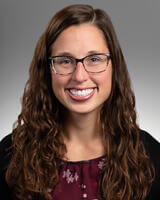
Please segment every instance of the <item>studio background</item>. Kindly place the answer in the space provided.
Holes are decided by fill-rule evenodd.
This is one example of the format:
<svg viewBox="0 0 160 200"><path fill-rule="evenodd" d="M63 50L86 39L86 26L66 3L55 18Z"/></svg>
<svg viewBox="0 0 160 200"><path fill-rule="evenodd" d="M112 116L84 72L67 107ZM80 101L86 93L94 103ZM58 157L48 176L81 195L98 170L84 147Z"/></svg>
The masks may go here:
<svg viewBox="0 0 160 200"><path fill-rule="evenodd" d="M21 110L21 105L20 100L22 96L25 84L28 78L28 72L30 63L34 52L35 46L40 36L45 29L52 16L59 10L68 5L79 3L90 4L96 8L104 9L110 16L113 23L121 46L126 60L136 98L137 121L141 128L147 131L158 140L160 141L160 58L160 1L158 0L84 0L74 1L68 0L64 1L60 0L26 0L1 0L0 3L0 72L0 139L1 139L12 131L12 126Z"/></svg>

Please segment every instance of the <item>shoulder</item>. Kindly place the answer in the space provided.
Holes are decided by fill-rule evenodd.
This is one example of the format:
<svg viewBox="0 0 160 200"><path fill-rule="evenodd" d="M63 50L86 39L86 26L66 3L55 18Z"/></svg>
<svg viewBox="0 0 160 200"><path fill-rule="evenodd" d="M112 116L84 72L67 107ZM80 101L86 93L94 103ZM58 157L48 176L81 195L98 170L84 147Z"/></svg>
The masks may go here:
<svg viewBox="0 0 160 200"><path fill-rule="evenodd" d="M159 155L160 149L160 145L159 141L154 138L151 134L146 131L141 129L140 132L140 138L141 138L143 142L145 147L148 154L152 161L157 163L158 162L160 163Z"/></svg>
<svg viewBox="0 0 160 200"><path fill-rule="evenodd" d="M10 134L6 136L0 141L0 159L1 157L0 162L0 173L4 172L4 171L6 168L8 164L11 157L12 150L11 149L12 143L11 134Z"/></svg>
<svg viewBox="0 0 160 200"><path fill-rule="evenodd" d="M0 187L3 194L8 200L11 199L11 191L7 183L6 184L5 175L7 168L7 167L11 158L12 151L11 149L12 143L11 134L10 134L6 136L0 141Z"/></svg>
<svg viewBox="0 0 160 200"><path fill-rule="evenodd" d="M11 134L6 135L3 139L2 137L2 140L0 140L0 151L10 146L11 146L12 142L11 136L13 135Z"/></svg>
<svg viewBox="0 0 160 200"><path fill-rule="evenodd" d="M2 166L4 166L9 158L11 153L11 149L12 143L11 134L10 134L6 136L0 141L0 159L1 157L0 162L0 171L2 168Z"/></svg>
<svg viewBox="0 0 160 200"><path fill-rule="evenodd" d="M153 137L152 135L145 130L140 129L140 136L146 146L156 148L160 148L160 144L158 140Z"/></svg>
<svg viewBox="0 0 160 200"><path fill-rule="evenodd" d="M154 181L153 181L151 189L146 199L146 200L159 199L160 199L160 185L159 181L160 177L160 155L159 157L160 149L160 145L159 141L156 140L151 134L144 130L141 130L140 132L140 136L143 142L146 149L146 151L151 161L153 162L155 169L156 176Z"/></svg>

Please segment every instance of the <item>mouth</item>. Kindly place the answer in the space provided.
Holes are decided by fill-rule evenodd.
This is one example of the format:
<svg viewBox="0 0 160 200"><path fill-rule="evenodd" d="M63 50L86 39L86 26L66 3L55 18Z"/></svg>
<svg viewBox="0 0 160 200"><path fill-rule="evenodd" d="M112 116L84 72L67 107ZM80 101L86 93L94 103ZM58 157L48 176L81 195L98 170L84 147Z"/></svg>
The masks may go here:
<svg viewBox="0 0 160 200"><path fill-rule="evenodd" d="M94 94L97 88L82 88L84 89L77 88L79 89L75 88L70 88L66 90L68 91L67 92L70 97L74 100L79 101L85 101L91 98Z"/></svg>

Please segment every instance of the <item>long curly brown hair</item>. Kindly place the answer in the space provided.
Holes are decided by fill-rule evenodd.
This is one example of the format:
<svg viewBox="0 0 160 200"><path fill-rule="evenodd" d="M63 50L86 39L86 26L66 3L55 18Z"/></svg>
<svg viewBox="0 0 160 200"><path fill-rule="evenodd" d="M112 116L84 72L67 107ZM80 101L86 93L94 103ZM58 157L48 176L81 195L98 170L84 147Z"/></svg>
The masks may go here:
<svg viewBox="0 0 160 200"><path fill-rule="evenodd" d="M21 200L36 199L37 196L47 199L51 199L48 188L54 189L59 180L57 163L57 159L63 157L67 151L66 147L60 132L61 132L63 123L61 119L61 115L62 106L53 93L51 81L51 75L47 58L51 55L51 47L54 42L61 32L70 26L85 23L91 23L103 31L111 55L113 71L112 78L112 87L110 95L104 104L100 114L102 133L106 155L106 161L99 183L99 189L102 199L109 200L144 200L147 193L153 180L154 169L151 164L140 136L140 129L136 121L135 99L126 65L114 28L110 19L106 12L100 9L94 9L88 5L71 5L61 10L52 18L45 31L40 38L37 44L33 58L30 67L29 79L26 84L22 100L22 110L16 122L13 127L12 135L13 151L12 158L9 164L6 175L6 179L8 183L13 190L16 198Z"/></svg>

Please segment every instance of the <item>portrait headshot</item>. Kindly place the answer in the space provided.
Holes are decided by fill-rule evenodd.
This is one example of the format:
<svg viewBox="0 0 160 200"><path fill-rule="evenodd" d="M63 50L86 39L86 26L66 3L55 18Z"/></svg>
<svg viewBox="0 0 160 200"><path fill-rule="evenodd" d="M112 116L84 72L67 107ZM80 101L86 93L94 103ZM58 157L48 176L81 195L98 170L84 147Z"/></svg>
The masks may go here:
<svg viewBox="0 0 160 200"><path fill-rule="evenodd" d="M160 6L155 0L155 4L144 0L140 3L136 1L130 3L126 0L114 1L74 1L58 2L48 0L44 2L35 0L35 2L5 2L2 7L7 13L6 19L2 20L2 31L1 88L1 106L0 171L0 188L2 196L7 200L79 200L83 199L90 200L158 200L160 196L160 162L159 111L159 76L160 72L158 51L160 47L158 43L160 28L157 28L159 23L156 17Z"/></svg>

